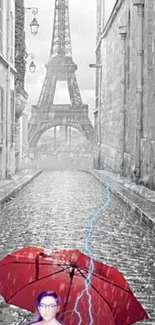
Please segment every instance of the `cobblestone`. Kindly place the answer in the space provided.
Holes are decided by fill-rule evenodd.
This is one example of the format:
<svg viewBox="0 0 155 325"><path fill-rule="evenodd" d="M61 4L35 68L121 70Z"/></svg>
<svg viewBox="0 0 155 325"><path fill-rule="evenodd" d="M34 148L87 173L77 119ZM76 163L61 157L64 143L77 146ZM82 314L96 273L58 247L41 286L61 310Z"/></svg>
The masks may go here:
<svg viewBox="0 0 155 325"><path fill-rule="evenodd" d="M117 268L122 272L129 283L131 288L138 299L151 317L147 323L149 325L155 323L155 274L154 270L155 264L154 258L155 250L155 240L153 232L137 218L135 214L119 201L111 193L110 202L105 210L104 207L108 197L108 190L92 176L86 173L70 171L64 172L44 172L36 179L19 192L15 199L3 205L1 209L1 223L0 258L2 258L11 251L19 249L25 246L34 245L49 248L76 248L85 252L85 246L86 230L88 230L88 218L98 212L93 224L92 239L91 246L93 257ZM11 325L20 324L30 318L30 314L20 309L5 305L0 310L0 324ZM98 208L102 206L102 210Z"/></svg>
<svg viewBox="0 0 155 325"><path fill-rule="evenodd" d="M103 170L86 170L84 171L92 175L100 182L104 185L108 183L110 188L111 193L113 193L118 199L135 213L155 234L155 206L153 202L155 201L155 192L145 187L140 185L138 186L134 183L125 178L115 174L114 173Z"/></svg>
<svg viewBox="0 0 155 325"><path fill-rule="evenodd" d="M25 186L35 178L42 172L42 170L30 169L25 169L20 172L16 174L10 179L0 180L0 205L7 201L9 201L15 198L15 195Z"/></svg>

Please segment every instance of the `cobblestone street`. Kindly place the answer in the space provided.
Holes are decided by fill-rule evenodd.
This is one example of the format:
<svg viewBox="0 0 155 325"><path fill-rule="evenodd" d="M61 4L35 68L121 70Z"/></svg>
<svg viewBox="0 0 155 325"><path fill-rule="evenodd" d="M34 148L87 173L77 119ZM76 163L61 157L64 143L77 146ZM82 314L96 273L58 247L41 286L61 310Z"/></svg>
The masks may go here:
<svg viewBox="0 0 155 325"><path fill-rule="evenodd" d="M88 229L88 220L99 208L102 204L103 209L96 218L93 225L92 240L92 249L93 257L117 268L121 271L129 283L131 288L136 296L148 313L151 318L145 323L150 324L155 324L155 264L154 260L155 248L155 239L149 228L140 222L137 217L133 214L112 195L110 201L106 209L103 208L108 199L108 190L90 175L85 173L73 171L59 172L56 171L52 172L45 172L28 185L11 201L3 205L1 213L0 260L11 251L19 249L25 246L34 245L49 248L76 248L85 251L85 247L86 229ZM2 302L0 313L0 324L10 325L23 323L24 319L29 318L29 313L17 308L8 305Z"/></svg>

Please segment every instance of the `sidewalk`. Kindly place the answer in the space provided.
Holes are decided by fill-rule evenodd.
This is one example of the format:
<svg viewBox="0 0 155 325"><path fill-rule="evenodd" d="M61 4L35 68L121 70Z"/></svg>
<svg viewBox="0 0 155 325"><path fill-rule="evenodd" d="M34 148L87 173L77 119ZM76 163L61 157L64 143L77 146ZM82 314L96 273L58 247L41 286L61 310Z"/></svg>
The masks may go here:
<svg viewBox="0 0 155 325"><path fill-rule="evenodd" d="M41 174L42 172L41 170L29 169L25 169L20 172L16 174L10 179L0 180L0 206L5 202L7 202L14 198L17 193L25 186L29 183L35 178Z"/></svg>
<svg viewBox="0 0 155 325"><path fill-rule="evenodd" d="M83 170L90 174L94 177L100 182L105 185L109 184L111 193L118 197L122 203L123 203L135 213L139 218L143 222L155 233L155 191L150 190L144 186L138 185L125 178L111 172L103 170Z"/></svg>

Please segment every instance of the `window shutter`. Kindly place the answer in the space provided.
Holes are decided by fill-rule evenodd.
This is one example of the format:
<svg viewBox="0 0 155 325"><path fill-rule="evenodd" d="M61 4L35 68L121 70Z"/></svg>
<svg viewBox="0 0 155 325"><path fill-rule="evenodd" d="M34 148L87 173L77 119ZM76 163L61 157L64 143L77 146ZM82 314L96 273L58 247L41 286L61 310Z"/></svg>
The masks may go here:
<svg viewBox="0 0 155 325"><path fill-rule="evenodd" d="M4 128L4 90L1 86L0 88L0 144L3 144Z"/></svg>
<svg viewBox="0 0 155 325"><path fill-rule="evenodd" d="M11 143L13 143L14 139L14 92L12 89L10 92L10 114L11 122L10 120L11 124Z"/></svg>
<svg viewBox="0 0 155 325"><path fill-rule="evenodd" d="M13 18L13 14L11 11L10 15L11 25L11 35L10 50L10 59L11 63L13 63L14 57L14 47L13 49L14 41L14 28L13 24L14 22Z"/></svg>
<svg viewBox="0 0 155 325"><path fill-rule="evenodd" d="M0 0L0 52L3 52L3 0Z"/></svg>

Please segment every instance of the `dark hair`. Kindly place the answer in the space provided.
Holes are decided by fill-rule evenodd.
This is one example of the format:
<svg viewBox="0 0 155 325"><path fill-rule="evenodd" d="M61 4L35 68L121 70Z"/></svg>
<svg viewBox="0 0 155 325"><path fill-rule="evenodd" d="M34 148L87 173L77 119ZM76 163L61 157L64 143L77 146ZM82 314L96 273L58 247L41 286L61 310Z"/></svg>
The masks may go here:
<svg viewBox="0 0 155 325"><path fill-rule="evenodd" d="M29 325L34 324L38 322L41 322L43 319L40 314L38 308L42 299L43 298L47 296L50 296L54 298L56 302L57 305L60 305L61 304L61 300L57 293L53 291L44 291L40 293L36 299L35 306L35 313L34 318L35 318L33 322L29 323L31 324ZM60 313L59 311L56 315L56 319L58 319L58 318L60 314Z"/></svg>

